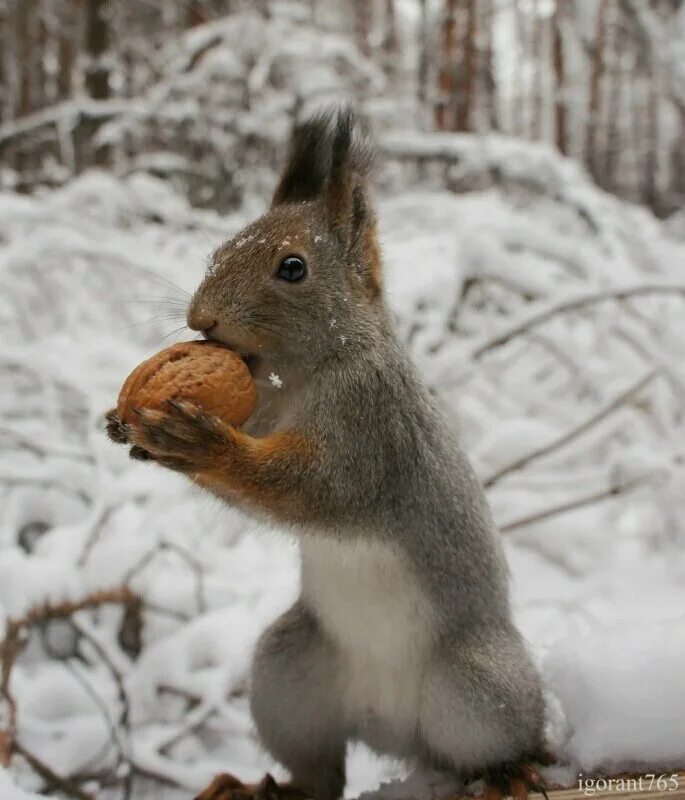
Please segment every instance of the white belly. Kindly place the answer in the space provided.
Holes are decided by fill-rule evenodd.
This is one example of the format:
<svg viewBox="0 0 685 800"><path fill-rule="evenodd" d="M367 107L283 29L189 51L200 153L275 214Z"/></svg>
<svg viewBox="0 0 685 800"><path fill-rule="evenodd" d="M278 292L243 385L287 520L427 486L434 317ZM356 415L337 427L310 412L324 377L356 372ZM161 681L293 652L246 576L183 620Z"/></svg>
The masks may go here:
<svg viewBox="0 0 685 800"><path fill-rule="evenodd" d="M344 543L333 540L303 537L301 541L303 596L341 652L341 671L344 712L352 728L372 745L376 744L400 752L408 745L416 730L422 674L435 629L431 608L399 555L390 547L376 543Z"/></svg>

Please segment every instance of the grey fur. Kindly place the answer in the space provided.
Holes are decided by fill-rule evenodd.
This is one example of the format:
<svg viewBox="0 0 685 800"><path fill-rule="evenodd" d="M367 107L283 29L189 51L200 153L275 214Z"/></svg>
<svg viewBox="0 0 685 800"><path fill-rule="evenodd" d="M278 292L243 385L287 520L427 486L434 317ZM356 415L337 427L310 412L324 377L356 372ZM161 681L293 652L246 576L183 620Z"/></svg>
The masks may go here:
<svg viewBox="0 0 685 800"><path fill-rule="evenodd" d="M484 494L467 459L420 380L397 337L385 301L369 290L370 265L360 265L358 242L374 225L371 206L356 203L368 167L354 169L359 143L331 156L337 133L355 128L347 111L340 117L319 117L304 130L323 147L312 152L314 178L298 193L295 178L305 169L307 148L296 140L278 203L262 218L216 252L213 269L198 290L189 313L190 324L200 328L209 317L214 321L213 335L256 357L253 369L258 379L275 370L284 381L283 389L261 397L260 409L245 430L259 436L293 428L317 446L316 457L302 471L273 467L269 485L307 498L307 511L278 521L288 524L303 543L303 596L263 635L254 658L251 704L264 746L316 797L327 800L342 793L344 742L358 737L380 750L460 772L482 769L522 758L542 745L543 705L539 678L510 616L506 563ZM287 250L305 253L312 273L301 285L282 285L273 280L274 264ZM331 233L330 176L320 174L323 168L344 174L346 162L349 185L339 191L335 218L349 220L349 239ZM347 605L359 621L338 616L337 605ZM341 563L326 563L327 546ZM405 675L394 662L407 658ZM354 130L348 141L360 142Z"/></svg>

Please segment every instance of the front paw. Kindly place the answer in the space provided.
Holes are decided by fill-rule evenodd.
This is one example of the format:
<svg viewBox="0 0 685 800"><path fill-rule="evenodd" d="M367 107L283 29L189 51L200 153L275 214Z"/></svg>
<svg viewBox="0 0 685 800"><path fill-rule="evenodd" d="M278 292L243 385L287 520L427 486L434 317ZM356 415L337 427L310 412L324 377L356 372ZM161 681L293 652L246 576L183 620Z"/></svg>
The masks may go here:
<svg viewBox="0 0 685 800"><path fill-rule="evenodd" d="M116 443L129 443L129 426L122 422L119 417L117 409L113 408L105 414L106 430L108 436L110 440Z"/></svg>
<svg viewBox="0 0 685 800"><path fill-rule="evenodd" d="M136 418L128 428L128 440L133 446L130 452L132 458L153 460L170 469L188 473L204 471L216 467L227 454L231 446L230 427L217 418L207 414L193 404L183 401L170 400L167 404L168 411L148 409L136 409Z"/></svg>

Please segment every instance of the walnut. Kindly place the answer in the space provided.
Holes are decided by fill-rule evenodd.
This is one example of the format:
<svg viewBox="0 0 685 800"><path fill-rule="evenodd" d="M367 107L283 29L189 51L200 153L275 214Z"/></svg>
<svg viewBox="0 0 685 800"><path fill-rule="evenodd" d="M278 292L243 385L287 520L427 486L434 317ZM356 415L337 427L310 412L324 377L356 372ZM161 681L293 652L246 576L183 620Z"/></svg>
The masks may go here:
<svg viewBox="0 0 685 800"><path fill-rule="evenodd" d="M164 410L168 400L184 400L195 404L207 413L213 415L234 426L242 425L254 411L257 398L256 386L246 365L239 355L226 347L214 342L193 341L174 345L158 353L139 365L125 381L118 398L117 413L121 422L135 425L136 420L135 409L143 408Z"/></svg>

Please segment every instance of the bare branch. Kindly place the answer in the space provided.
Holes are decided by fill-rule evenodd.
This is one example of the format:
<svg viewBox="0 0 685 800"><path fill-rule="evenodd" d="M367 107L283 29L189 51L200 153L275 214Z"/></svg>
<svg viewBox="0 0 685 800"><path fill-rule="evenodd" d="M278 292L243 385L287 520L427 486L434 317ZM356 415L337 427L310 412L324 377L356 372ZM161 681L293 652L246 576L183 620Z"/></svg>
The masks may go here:
<svg viewBox="0 0 685 800"><path fill-rule="evenodd" d="M653 474L649 474L628 480L623 483L612 486L605 490L566 502L559 505L529 514L498 526L501 533L509 532L544 520L552 517L622 495L649 482Z"/></svg>
<svg viewBox="0 0 685 800"><path fill-rule="evenodd" d="M652 284L605 290L595 293L578 295L534 312L525 319L506 328L494 336L477 345L471 350L470 358L476 361L490 351L500 347L516 337L553 318L558 315L609 300L621 300L631 297L652 294L668 294L685 296L685 285L669 284Z"/></svg>
<svg viewBox="0 0 685 800"><path fill-rule="evenodd" d="M95 800L93 795L83 790L72 781L59 775L50 767L35 755L15 740L13 744L13 748L45 782L50 789L56 789L70 797L77 798L77 800Z"/></svg>
<svg viewBox="0 0 685 800"><path fill-rule="evenodd" d="M562 448L590 430L596 425L628 402L656 377L661 372L658 368L649 371L635 383L619 394L598 411L565 433L548 443L534 450L502 467L484 481L484 487L490 488L505 476L515 471L522 469L534 461Z"/></svg>
<svg viewBox="0 0 685 800"><path fill-rule="evenodd" d="M17 746L16 735L16 703L9 686L13 666L25 643L27 629L45 622L52 620L70 617L79 611L96 608L108 604L121 604L125 606L141 603L139 599L126 585L115 589L95 592L78 601L67 600L55 603L48 603L32 608L22 617L16 620L8 619L5 624L5 635L0 644L0 699L4 700L8 709L8 719L5 730L0 732L0 766L7 766Z"/></svg>

